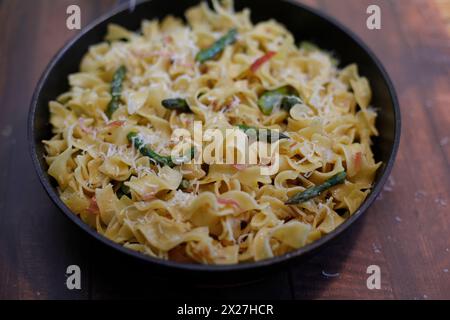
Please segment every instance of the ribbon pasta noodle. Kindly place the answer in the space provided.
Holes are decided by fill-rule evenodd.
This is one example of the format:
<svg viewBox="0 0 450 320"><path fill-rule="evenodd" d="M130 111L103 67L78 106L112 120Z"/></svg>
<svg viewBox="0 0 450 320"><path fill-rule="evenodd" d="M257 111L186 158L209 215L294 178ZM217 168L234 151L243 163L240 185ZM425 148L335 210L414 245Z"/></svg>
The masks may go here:
<svg viewBox="0 0 450 320"><path fill-rule="evenodd" d="M235 12L232 1L213 1L213 8L203 3L186 11L187 24L171 15L162 20L143 21L140 33L132 32L117 25L109 25L104 42L91 46L81 62L79 72L69 75L70 89L49 103L53 137L45 142L48 174L55 179L62 201L86 223L106 237L128 248L156 257L184 262L214 264L232 264L267 259L302 247L331 232L357 210L370 191L376 171L381 164L374 162L370 138L378 134L375 124L376 114L370 105L371 91L368 80L360 76L355 63L340 70L331 54L309 44L298 45L285 27L273 20L252 24L249 10ZM177 128L195 134L192 124L199 121L203 130L217 128L219 132L242 125L279 130L287 136L275 142L279 150L279 170L269 175L262 175L259 164L209 164L164 162L177 143L172 134ZM290 197L324 183L344 170L346 179L300 204L285 204ZM145 155L142 148L130 142L129 132L138 132L142 143L161 158ZM171 109L178 103L183 103L183 111ZM264 104L278 99L274 106ZM215 51L203 52L213 46Z"/></svg>

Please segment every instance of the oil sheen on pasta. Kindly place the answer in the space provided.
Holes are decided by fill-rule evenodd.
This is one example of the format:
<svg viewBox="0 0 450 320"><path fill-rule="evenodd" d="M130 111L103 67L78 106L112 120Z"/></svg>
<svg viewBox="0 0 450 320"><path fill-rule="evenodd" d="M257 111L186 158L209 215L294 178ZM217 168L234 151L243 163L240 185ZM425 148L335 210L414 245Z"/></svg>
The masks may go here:
<svg viewBox="0 0 450 320"><path fill-rule="evenodd" d="M48 172L57 182L61 199L74 213L104 236L126 247L151 256L185 262L212 264L231 264L256 261L277 256L304 246L331 232L358 208L369 192L379 163L375 163L371 147L371 136L378 135L375 126L376 113L369 107L371 92L368 80L359 76L357 66L353 64L339 70L331 54L310 45L299 45L284 26L273 20L252 24L249 10L235 12L231 1L214 2L213 9L204 3L185 12L187 25L180 19L170 16L161 21L143 21L140 32L133 32L116 25L110 25L104 42L92 46L82 60L79 72L69 76L70 90L49 103L54 137L45 142ZM175 143L171 134L178 127L192 131L193 121L201 121L204 130L211 128L225 129L243 124L260 128L278 129L290 137L280 141L280 164L278 172L270 176L260 175L259 165L204 165L184 164L171 167L157 165L134 148L126 138L130 131L138 132L152 150L167 156ZM276 107L269 115L263 114L258 105L258 98L265 92L283 86L294 88L303 102L286 111ZM333 187L315 198L296 205L285 205L286 200L296 193L323 182L342 170L347 172L345 183ZM210 46L233 28L237 29L237 39L212 59L201 63L195 60L199 51ZM122 65L126 67L120 101L110 119L105 113L111 100L111 84L114 74ZM184 98L192 112L181 112L164 108L160 101L170 98Z"/></svg>

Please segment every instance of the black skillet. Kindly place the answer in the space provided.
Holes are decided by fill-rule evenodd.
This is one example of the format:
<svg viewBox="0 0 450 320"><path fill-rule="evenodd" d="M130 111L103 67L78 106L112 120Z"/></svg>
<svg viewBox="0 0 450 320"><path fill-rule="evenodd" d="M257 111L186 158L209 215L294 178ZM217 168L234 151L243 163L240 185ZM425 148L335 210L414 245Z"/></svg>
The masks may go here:
<svg viewBox="0 0 450 320"><path fill-rule="evenodd" d="M162 18L169 14L182 17L185 10L199 2L195 0L153 0L139 3L131 11L126 3L94 21L57 53L44 72L35 90L31 104L28 122L28 133L29 145L33 162L41 183L52 200L73 223L97 240L114 249L148 264L148 269L163 275L184 275L188 273L190 277L225 283L253 279L288 262L303 258L328 244L357 220L369 207L380 192L392 168L400 139L400 112L394 88L386 72L379 61L363 42L350 31L335 20L317 11L290 0L235 0L237 10L247 7L251 9L251 17L253 22L274 18L285 25L293 34L297 41L308 40L317 43L320 47L333 52L339 59L342 66L354 62L358 64L361 74L367 77L370 81L373 92L372 104L379 109L377 124L380 134L374 141L373 147L376 160L383 162L383 166L379 169L371 192L359 209L347 220L335 230L314 243L284 255L259 262L231 265L213 265L185 264L153 258L125 248L105 238L89 227L70 211L60 199L56 190L56 183L47 173L47 166L44 160L44 146L41 141L51 137L51 128L49 121L48 102L68 89L67 75L77 72L82 57L90 46L104 40L107 23L115 23L132 30L139 30L142 19Z"/></svg>

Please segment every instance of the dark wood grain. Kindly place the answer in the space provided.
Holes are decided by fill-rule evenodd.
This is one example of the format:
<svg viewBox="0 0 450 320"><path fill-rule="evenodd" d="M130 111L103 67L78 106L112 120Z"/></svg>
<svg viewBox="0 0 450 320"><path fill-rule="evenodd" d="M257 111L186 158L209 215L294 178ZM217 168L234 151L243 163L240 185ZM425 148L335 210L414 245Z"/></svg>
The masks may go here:
<svg viewBox="0 0 450 320"><path fill-rule="evenodd" d="M0 27L3 37L0 43L0 168L0 298L42 299L49 298L67 299L130 298L270 298L325 299L346 298L369 299L450 299L450 178L449 160L450 152L450 42L449 29L450 5L445 0L305 0L301 1L333 16L359 35L379 57L392 77L399 96L403 119L402 139L396 164L389 185L363 218L333 244L307 260L294 264L256 283L232 287L216 287L155 277L148 267L95 243L64 218L44 193L34 172L28 153L26 137L26 119L32 92L41 73L53 54L77 32L67 30L65 23L67 5L77 4L81 7L83 26L117 4L116 0L28 1L0 0ZM70 264L78 264L82 270L82 290L69 291L65 285L65 269ZM366 9L369 4L378 4L382 11L382 30L366 29ZM368 265L380 265L382 277L382 290L368 290L366 286Z"/></svg>

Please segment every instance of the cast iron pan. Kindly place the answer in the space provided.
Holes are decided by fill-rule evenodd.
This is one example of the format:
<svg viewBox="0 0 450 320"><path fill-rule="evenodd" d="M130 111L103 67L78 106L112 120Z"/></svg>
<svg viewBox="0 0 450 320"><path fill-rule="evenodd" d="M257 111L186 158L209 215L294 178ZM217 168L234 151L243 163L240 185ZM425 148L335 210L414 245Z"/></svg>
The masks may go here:
<svg viewBox="0 0 450 320"><path fill-rule="evenodd" d="M89 227L70 211L58 197L55 181L47 174L47 166L44 160L44 146L41 141L51 137L51 128L49 121L48 102L69 88L67 75L78 71L80 61L90 46L103 40L108 23L115 23L132 30L138 30L142 19L162 18L170 14L183 18L184 10L200 2L195 0L153 0L139 3L132 12L125 3L98 19L87 27L59 51L47 67L36 88L31 103L28 122L28 133L29 145L33 162L41 183L52 200L73 223L97 240L118 251L146 262L153 272L182 275L189 273L189 277L205 277L211 279L251 279L263 274L284 263L306 256L324 246L355 222L368 208L380 192L392 168L400 139L400 112L394 88L388 76L379 61L361 40L335 20L307 7L290 0L236 0L236 9L250 8L253 22L274 18L283 24L293 33L297 41L306 40L315 42L322 48L334 52L341 62L341 66L354 62L359 65L360 73L369 79L373 92L373 104L379 111L377 126L381 135L374 140L374 153L377 161L382 161L383 165L378 171L372 191L359 209L347 220L335 230L312 244L282 256L258 262L233 265L215 265L184 264L152 258L125 248L105 238Z"/></svg>

